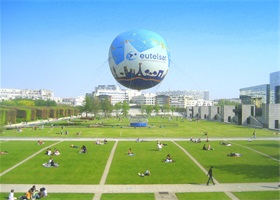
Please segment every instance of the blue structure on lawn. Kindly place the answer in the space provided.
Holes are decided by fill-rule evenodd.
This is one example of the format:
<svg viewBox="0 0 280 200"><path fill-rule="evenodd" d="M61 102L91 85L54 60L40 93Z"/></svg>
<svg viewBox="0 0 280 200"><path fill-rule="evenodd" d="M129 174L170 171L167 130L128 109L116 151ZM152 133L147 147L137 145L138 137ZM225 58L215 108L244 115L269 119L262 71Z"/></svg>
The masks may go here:
<svg viewBox="0 0 280 200"><path fill-rule="evenodd" d="M130 126L135 127L146 127L148 124L148 119L145 117L141 116L137 116L135 117L131 117L130 120Z"/></svg>

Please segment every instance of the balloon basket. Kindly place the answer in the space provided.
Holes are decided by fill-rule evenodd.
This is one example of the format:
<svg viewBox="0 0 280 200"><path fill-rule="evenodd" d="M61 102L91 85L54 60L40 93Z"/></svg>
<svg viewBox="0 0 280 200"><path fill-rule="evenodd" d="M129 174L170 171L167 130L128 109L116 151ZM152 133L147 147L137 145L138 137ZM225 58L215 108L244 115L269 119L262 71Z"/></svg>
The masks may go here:
<svg viewBox="0 0 280 200"><path fill-rule="evenodd" d="M130 126L133 127L144 127L148 126L148 119L146 117L142 117L143 116L139 117L131 117L130 120Z"/></svg>

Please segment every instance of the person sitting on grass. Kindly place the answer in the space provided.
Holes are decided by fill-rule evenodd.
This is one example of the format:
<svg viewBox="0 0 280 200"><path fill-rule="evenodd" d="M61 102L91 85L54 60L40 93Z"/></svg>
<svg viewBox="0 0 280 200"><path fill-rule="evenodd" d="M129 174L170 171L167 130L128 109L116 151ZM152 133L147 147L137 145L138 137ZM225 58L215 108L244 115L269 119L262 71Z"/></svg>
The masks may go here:
<svg viewBox="0 0 280 200"><path fill-rule="evenodd" d="M131 148L129 148L128 153L129 156L134 156L133 152L132 152Z"/></svg>
<svg viewBox="0 0 280 200"><path fill-rule="evenodd" d="M139 171L138 175L142 177L147 176L151 176L151 172L148 170L147 169L144 173L140 173Z"/></svg>
<svg viewBox="0 0 280 200"><path fill-rule="evenodd" d="M51 149L49 147L46 152L46 155L51 155L52 153Z"/></svg>
<svg viewBox="0 0 280 200"><path fill-rule="evenodd" d="M58 149L55 149L53 155L57 155L56 156L60 155L60 151L59 153Z"/></svg>
<svg viewBox="0 0 280 200"><path fill-rule="evenodd" d="M45 143L41 140L40 141L39 139L37 144L39 145L43 145Z"/></svg>
<svg viewBox="0 0 280 200"><path fill-rule="evenodd" d="M16 200L18 198L14 197L14 190L12 189L9 195L8 200Z"/></svg>
<svg viewBox="0 0 280 200"><path fill-rule="evenodd" d="M48 163L51 165L49 166L55 166L55 163L53 159L52 158L51 156L50 159Z"/></svg>
<svg viewBox="0 0 280 200"><path fill-rule="evenodd" d="M71 144L70 147L73 148L79 148L79 147L73 144Z"/></svg>
<svg viewBox="0 0 280 200"><path fill-rule="evenodd" d="M58 167L59 166L57 162L56 164L52 158L51 156L49 160L47 163L43 163L43 166L46 167Z"/></svg>
<svg viewBox="0 0 280 200"><path fill-rule="evenodd" d="M32 193L30 189L28 192L26 192L25 196L21 196L20 199L24 200L25 199L29 199L27 200L31 199L32 195Z"/></svg>
<svg viewBox="0 0 280 200"><path fill-rule="evenodd" d="M161 161L167 163L171 163L175 162L171 157L169 153L166 157L167 158Z"/></svg>
<svg viewBox="0 0 280 200"><path fill-rule="evenodd" d="M205 143L202 149L204 150L207 150L206 145Z"/></svg>
<svg viewBox="0 0 280 200"><path fill-rule="evenodd" d="M213 147L212 149L210 144L208 144L207 150L214 150Z"/></svg>
<svg viewBox="0 0 280 200"><path fill-rule="evenodd" d="M242 155L238 153L232 152L228 154L228 156L235 157L241 157Z"/></svg>
<svg viewBox="0 0 280 200"><path fill-rule="evenodd" d="M85 145L83 145L81 149L80 153L87 153L87 149Z"/></svg>
<svg viewBox="0 0 280 200"><path fill-rule="evenodd" d="M39 191L37 190L35 185L34 184L30 190L32 193L32 199L39 199L40 198Z"/></svg>
<svg viewBox="0 0 280 200"><path fill-rule="evenodd" d="M41 199L42 198L49 196L48 195L47 191L45 187L43 187L41 188L40 189L39 195Z"/></svg>

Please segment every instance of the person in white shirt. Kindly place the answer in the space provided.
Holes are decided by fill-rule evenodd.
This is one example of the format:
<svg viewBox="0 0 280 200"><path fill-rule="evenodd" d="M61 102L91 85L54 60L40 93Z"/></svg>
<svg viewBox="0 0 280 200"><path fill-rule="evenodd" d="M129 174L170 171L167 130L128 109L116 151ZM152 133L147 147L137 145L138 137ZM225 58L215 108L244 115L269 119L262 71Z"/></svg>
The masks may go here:
<svg viewBox="0 0 280 200"><path fill-rule="evenodd" d="M14 190L12 189L9 195L9 196L8 200L14 200L18 198L14 197Z"/></svg>

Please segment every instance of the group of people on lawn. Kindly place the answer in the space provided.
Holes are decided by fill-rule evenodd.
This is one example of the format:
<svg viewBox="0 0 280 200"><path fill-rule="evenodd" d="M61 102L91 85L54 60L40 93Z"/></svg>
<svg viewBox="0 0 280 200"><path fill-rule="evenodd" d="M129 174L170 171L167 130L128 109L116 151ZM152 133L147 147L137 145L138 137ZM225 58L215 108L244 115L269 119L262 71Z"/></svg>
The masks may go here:
<svg viewBox="0 0 280 200"><path fill-rule="evenodd" d="M51 148L48 148L46 151L46 155L52 156L50 155L56 155L56 156L60 155L60 154L59 150L55 148L53 152L52 152Z"/></svg>
<svg viewBox="0 0 280 200"><path fill-rule="evenodd" d="M46 188L42 187L42 188L39 189L41 190L37 190L35 185L33 185L25 194L25 195L19 197L18 199L23 200L38 199L43 198L48 196L48 192L47 192ZM16 200L17 198L14 193L14 189L12 189L8 197L8 200Z"/></svg>

